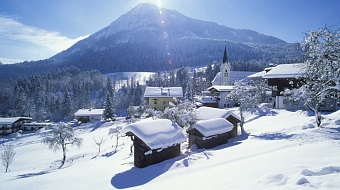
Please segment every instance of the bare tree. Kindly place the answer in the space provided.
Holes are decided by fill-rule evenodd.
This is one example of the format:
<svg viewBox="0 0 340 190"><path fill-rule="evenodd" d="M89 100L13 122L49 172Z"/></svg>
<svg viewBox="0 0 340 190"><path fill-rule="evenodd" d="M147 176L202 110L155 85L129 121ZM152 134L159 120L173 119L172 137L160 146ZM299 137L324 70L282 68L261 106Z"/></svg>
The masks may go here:
<svg viewBox="0 0 340 190"><path fill-rule="evenodd" d="M117 150L119 142L119 137L121 137L121 133L120 132L122 128L122 126L118 126L115 128L111 128L109 131L109 135L116 136L116 143L114 152Z"/></svg>
<svg viewBox="0 0 340 190"><path fill-rule="evenodd" d="M1 156L2 162L5 167L5 172L9 172L8 171L9 166L13 163L15 155L16 154L12 145L7 145L4 150L1 154Z"/></svg>
<svg viewBox="0 0 340 190"><path fill-rule="evenodd" d="M96 145L96 150L97 148L98 152L96 156L98 156L101 151L101 149L103 145L106 141L107 140L103 138L105 137L100 137L102 138L98 141L96 140L94 136L93 135L93 139Z"/></svg>
<svg viewBox="0 0 340 190"><path fill-rule="evenodd" d="M82 139L74 136L74 132L72 127L70 125L63 122L60 122L52 131L52 136L46 137L42 140L42 143L46 144L50 147L49 148L55 151L62 149L63 153L63 158L62 163L60 167L64 165L66 158L67 145L75 145L79 147L82 145Z"/></svg>

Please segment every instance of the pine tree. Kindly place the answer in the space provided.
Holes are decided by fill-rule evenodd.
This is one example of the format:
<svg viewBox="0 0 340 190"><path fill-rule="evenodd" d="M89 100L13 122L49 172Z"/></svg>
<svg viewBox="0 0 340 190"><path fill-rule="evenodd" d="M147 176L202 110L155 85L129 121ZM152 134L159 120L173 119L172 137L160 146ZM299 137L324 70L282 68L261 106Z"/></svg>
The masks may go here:
<svg viewBox="0 0 340 190"><path fill-rule="evenodd" d="M105 120L113 120L115 119L114 112L111 100L110 94L111 93L107 92L106 97L105 107L103 115Z"/></svg>
<svg viewBox="0 0 340 190"><path fill-rule="evenodd" d="M71 116L72 106L71 98L67 89L64 94L64 96L62 104L62 114L63 118L69 118Z"/></svg>

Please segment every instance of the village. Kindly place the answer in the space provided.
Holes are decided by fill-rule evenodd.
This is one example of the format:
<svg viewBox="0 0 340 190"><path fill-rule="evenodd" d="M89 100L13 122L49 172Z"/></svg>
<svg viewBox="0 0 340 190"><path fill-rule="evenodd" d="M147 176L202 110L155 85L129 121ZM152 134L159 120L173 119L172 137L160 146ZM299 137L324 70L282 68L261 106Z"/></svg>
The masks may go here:
<svg viewBox="0 0 340 190"><path fill-rule="evenodd" d="M238 87L230 81L231 69L228 60L226 46L220 66L220 70L216 75L210 87L189 104L185 104L184 95L182 87L146 87L143 97L147 105L146 110L141 110L140 106L130 106L128 110L129 114L126 118L131 123L117 133L123 136L129 136L133 142L134 166L139 168L143 168L181 155L181 143L186 142L188 143L189 148L194 145L201 149L208 149L228 143L228 140L236 137L244 133L244 118L241 110L244 105L240 99L232 99L230 95ZM271 109L303 110L307 109L302 100L291 100L282 93L287 89L291 89L298 88L303 79L305 66L304 68L302 63L295 63L293 64L283 64L264 69L263 71L250 75L245 80L249 83L262 83L258 81L265 81L266 85L262 92L261 102L249 99L244 101L256 101L247 108L248 111L259 106ZM44 128L48 129L59 124L48 122L32 122L35 118L25 117L10 117L8 118L0 118L0 131L2 136L14 133L21 133L27 131L36 131ZM104 121L104 115L105 109L98 109L89 108L85 109L81 109L74 113L75 120L69 124L75 128L84 123L98 121ZM339 110L339 99L333 98L329 98L322 101L320 107L320 111L327 112L334 112ZM184 110L173 110L168 116L158 117L156 112L169 111L169 106L174 109L179 107L184 104ZM254 96L261 93L251 88L248 92ZM114 122L115 118L111 118L110 121ZM242 94L237 94L237 96L242 96Z"/></svg>

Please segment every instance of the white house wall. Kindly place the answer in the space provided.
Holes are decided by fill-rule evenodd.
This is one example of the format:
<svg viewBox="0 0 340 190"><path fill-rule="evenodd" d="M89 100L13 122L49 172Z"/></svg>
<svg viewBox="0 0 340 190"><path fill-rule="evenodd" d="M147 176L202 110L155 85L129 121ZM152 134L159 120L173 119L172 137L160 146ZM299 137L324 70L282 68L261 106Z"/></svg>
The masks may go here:
<svg viewBox="0 0 340 190"><path fill-rule="evenodd" d="M278 109L304 109L306 108L303 103L302 101L298 101L296 102L290 101L286 98L283 96L276 96L275 107Z"/></svg>
<svg viewBox="0 0 340 190"><path fill-rule="evenodd" d="M219 108L229 108L233 107L236 102L235 101L231 101L231 100L227 98L227 95L231 92L220 92L220 97L219 106L218 104Z"/></svg>

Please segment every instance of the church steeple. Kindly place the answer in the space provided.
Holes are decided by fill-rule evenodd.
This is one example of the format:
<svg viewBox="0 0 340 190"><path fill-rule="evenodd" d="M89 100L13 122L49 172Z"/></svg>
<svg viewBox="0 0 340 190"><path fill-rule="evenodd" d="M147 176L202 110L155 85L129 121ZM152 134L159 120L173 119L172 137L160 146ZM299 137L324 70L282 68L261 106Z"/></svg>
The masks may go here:
<svg viewBox="0 0 340 190"><path fill-rule="evenodd" d="M222 64L223 62L223 64L227 62L229 60L227 58L226 45L225 46L223 58Z"/></svg>
<svg viewBox="0 0 340 190"><path fill-rule="evenodd" d="M220 73L221 81L221 85L228 85L232 84L230 82L230 66L228 62L226 47L226 44L225 46L224 53L222 63L220 66Z"/></svg>

